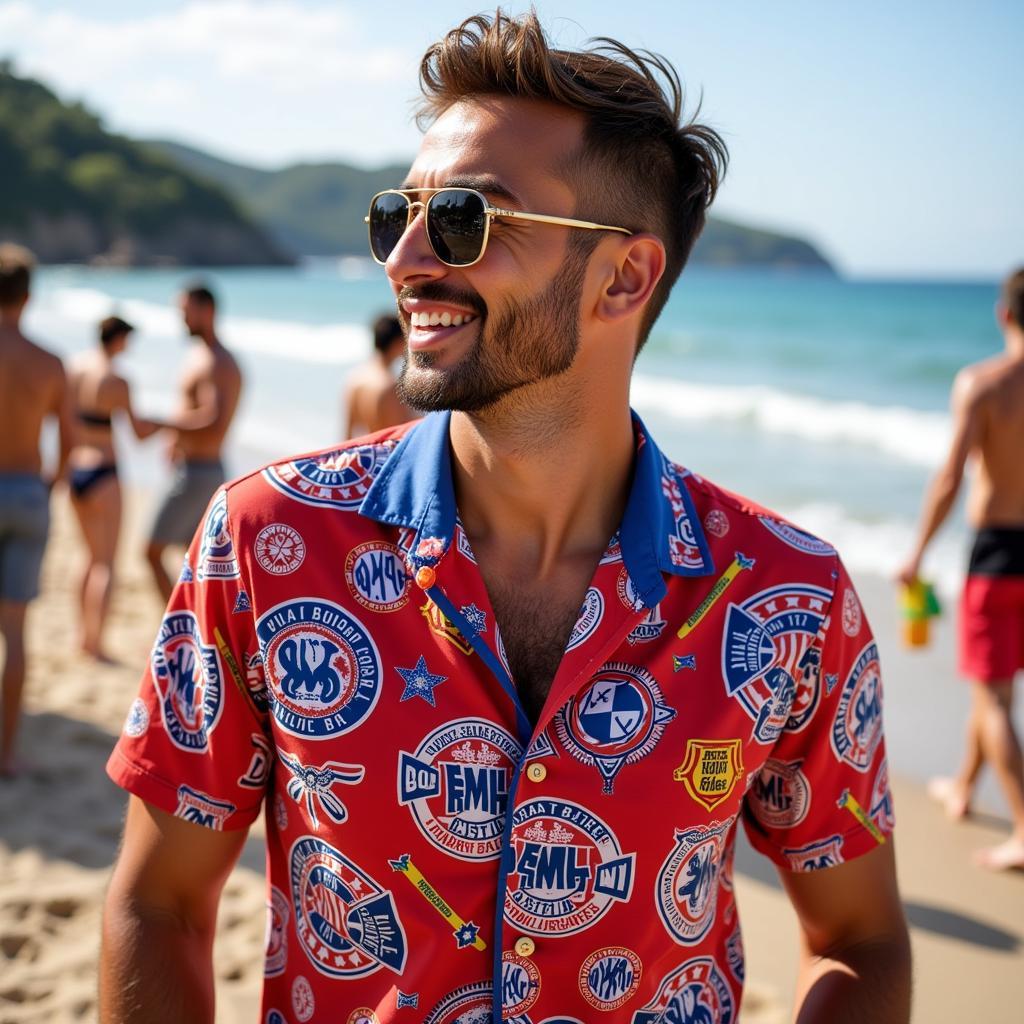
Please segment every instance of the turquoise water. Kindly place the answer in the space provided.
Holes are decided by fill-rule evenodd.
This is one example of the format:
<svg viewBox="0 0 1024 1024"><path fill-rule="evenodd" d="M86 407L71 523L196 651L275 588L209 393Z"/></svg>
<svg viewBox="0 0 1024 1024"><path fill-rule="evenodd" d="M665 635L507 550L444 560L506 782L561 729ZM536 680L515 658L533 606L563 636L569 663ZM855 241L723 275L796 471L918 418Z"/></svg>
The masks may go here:
<svg viewBox="0 0 1024 1024"><path fill-rule="evenodd" d="M693 269L684 274L637 365L632 400L669 454L694 470L782 512L838 544L853 567L887 572L899 561L907 546L923 488L948 439L948 392L957 368L1002 346L993 318L997 284L851 282L824 275ZM223 337L242 359L248 386L230 447L232 469L239 473L273 457L332 443L340 432L339 394L347 368L363 357L370 342L364 325L393 301L379 268L367 260L319 261L295 270L226 270L206 275L221 297ZM173 303L176 292L192 275L182 271L48 268L40 272L27 326L45 344L66 355L92 344L96 322L115 308L140 328L123 363L142 411L167 411L178 366L187 346ZM936 574L951 586L962 561L963 528L957 521L939 541L933 556ZM148 484L160 475L158 445L137 446L123 438L129 469Z"/></svg>

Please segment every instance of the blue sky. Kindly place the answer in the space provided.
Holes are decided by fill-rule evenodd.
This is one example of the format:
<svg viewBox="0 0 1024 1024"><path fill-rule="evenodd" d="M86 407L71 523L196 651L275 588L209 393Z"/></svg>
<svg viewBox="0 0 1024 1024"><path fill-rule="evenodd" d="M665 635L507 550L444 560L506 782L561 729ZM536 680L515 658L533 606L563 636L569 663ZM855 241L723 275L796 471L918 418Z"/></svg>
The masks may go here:
<svg viewBox="0 0 1024 1024"><path fill-rule="evenodd" d="M693 2L610 3L605 0L536 0L539 16L560 45L578 45L591 35L607 35L664 53L679 69L694 100L703 93L702 116L724 134L731 148L732 164L715 210L722 215L797 232L817 242L848 273L860 276L997 277L1024 260L1024 143L1019 110L1024 90L1024 4L1011 0L971 3L937 0L895 3ZM299 159L341 158L365 165L411 157L419 136L409 117L419 58L428 42L478 8L470 0L378 3L313 0L0 0L0 55L12 56L21 71L38 75L67 97L81 98L103 115L109 127L134 135L174 137L249 162L272 166Z"/></svg>

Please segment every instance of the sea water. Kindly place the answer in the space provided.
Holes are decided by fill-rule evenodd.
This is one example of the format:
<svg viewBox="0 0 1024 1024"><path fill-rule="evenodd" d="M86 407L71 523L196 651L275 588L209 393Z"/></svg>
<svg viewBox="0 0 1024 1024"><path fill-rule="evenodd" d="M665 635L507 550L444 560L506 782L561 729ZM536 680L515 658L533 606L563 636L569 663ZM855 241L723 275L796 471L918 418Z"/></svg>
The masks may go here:
<svg viewBox="0 0 1024 1024"><path fill-rule="evenodd" d="M852 570L890 573L907 554L926 481L941 462L949 439L948 393L958 367L997 351L1002 345L993 317L996 283L852 282L826 274L693 268L684 273L636 365L632 401L666 453L695 472L777 511L838 546ZM346 373L370 351L369 321L394 305L381 270L368 259L312 261L296 269L230 269L196 275L182 270L128 270L55 267L40 270L25 329L63 357L95 344L97 322L115 312L138 327L122 363L140 413L158 416L173 410L176 381L188 344L174 300L182 284L202 275L220 297L220 335L240 358L247 383L228 451L229 471L239 474L278 457L330 445L342 436L341 391ZM959 511L933 547L925 567L948 593L956 587L964 562L966 531ZM119 431L126 476L152 488L164 472L159 441L140 445Z"/></svg>

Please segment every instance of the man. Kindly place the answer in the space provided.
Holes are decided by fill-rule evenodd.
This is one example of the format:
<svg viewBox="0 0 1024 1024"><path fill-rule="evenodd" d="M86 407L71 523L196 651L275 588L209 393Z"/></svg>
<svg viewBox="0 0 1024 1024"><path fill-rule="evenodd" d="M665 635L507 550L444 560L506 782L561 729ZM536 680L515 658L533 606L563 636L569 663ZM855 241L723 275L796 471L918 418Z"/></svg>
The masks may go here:
<svg viewBox="0 0 1024 1024"><path fill-rule="evenodd" d="M377 318L373 325L374 353L370 359L354 371L347 380L343 400L345 420L344 438L352 438L371 433L406 422L415 414L401 402L396 393L396 382L391 366L405 354L405 339L397 316L385 315Z"/></svg>
<svg viewBox="0 0 1024 1024"><path fill-rule="evenodd" d="M701 227L725 157L719 136L696 123L681 127L678 81L666 67L607 41L605 51L552 51L534 16L469 19L428 51L420 73L432 122L402 190L374 197L369 216L372 254L385 264L409 341L401 389L408 404L437 414L353 446L278 463L221 491L212 506L231 547L197 561L196 581L176 589L139 699L108 768L133 793L104 921L102 1019L212 1019L210 949L220 888L267 793L270 907L263 1018L305 1021L577 1021L738 1020L743 965L731 874L732 842L740 813L755 844L776 860L805 930L800 1021L907 1021L908 947L894 876L880 720L872 696L878 658L852 588L832 549L669 463L627 406L631 365ZM697 872L715 878L680 895ZM659 68L668 76L667 96L653 84Z"/></svg>
<svg viewBox="0 0 1024 1024"><path fill-rule="evenodd" d="M53 482L41 479L40 434L44 421L52 417L58 428L58 460L53 481L62 477L70 445L66 379L60 359L29 341L21 331L21 318L29 299L34 259L26 249L10 244L0 245L0 438L0 590L0 632L3 638L2 704L0 708L0 778L16 774L15 746L26 671L24 631L28 603L38 595L40 569L46 542L49 518L49 490Z"/></svg>
<svg viewBox="0 0 1024 1024"><path fill-rule="evenodd" d="M225 478L221 455L222 447L239 401L242 379L236 360L218 339L215 326L216 304L213 293L205 285L197 284L186 289L179 300L185 328L197 342L188 356L180 386L180 410L168 426L174 433L170 453L175 465L173 481L158 510L152 526L145 553L162 596L167 601L174 585L162 558L168 545L187 546L213 493Z"/></svg>
<svg viewBox="0 0 1024 1024"><path fill-rule="evenodd" d="M1014 675L1024 667L1024 458L1024 267L1007 277L995 314L1005 340L1005 352L960 370L952 390L953 438L947 458L928 489L914 551L897 577L906 585L917 578L925 549L953 507L969 456L975 460L977 471L968 494L968 519L976 532L960 608L959 669L971 682L971 708L967 724L965 757L957 777L932 779L928 790L954 820L967 815L974 785L983 763L987 761L996 773L1012 814L1012 834L1004 843L976 852L976 862L991 869L1024 868L1024 769L1020 744L1013 725L1012 698Z"/></svg>

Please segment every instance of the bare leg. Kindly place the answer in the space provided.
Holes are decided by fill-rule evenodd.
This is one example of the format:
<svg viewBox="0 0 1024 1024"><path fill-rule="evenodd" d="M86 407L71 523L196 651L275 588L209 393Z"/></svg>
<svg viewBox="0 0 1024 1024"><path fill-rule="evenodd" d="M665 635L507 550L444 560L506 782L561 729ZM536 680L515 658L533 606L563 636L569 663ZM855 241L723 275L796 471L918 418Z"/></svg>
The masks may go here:
<svg viewBox="0 0 1024 1024"><path fill-rule="evenodd" d="M978 851L976 855L977 864L996 869L1024 868L1024 760L1018 738L1014 730L1012 716L1012 680L988 684L974 684L974 688L982 707L981 730L982 747L986 758L995 772L1010 808L1012 820L1012 833L1007 841L997 846Z"/></svg>
<svg viewBox="0 0 1024 1024"><path fill-rule="evenodd" d="M155 581L165 603L171 596L173 585L162 561L163 553L166 549L166 545L151 541L147 546L145 556L151 568Z"/></svg>
<svg viewBox="0 0 1024 1024"><path fill-rule="evenodd" d="M24 631L27 604L0 600L0 633L4 639L5 657L0 686L2 690L2 700L0 704L0 777L13 775L15 771L14 751L20 714L26 670Z"/></svg>
<svg viewBox="0 0 1024 1024"><path fill-rule="evenodd" d="M956 777L941 777L930 779L926 790L932 798L941 804L948 817L958 821L969 813L971 796L976 781L984 762L981 736L984 707L981 699L972 692L971 706L966 724L965 750L960 770Z"/></svg>
<svg viewBox="0 0 1024 1024"><path fill-rule="evenodd" d="M82 582L82 650L95 658L103 659L102 632L109 606L113 580L113 567L121 516L121 491L116 476L100 482L85 498L72 501L89 551L89 562Z"/></svg>

